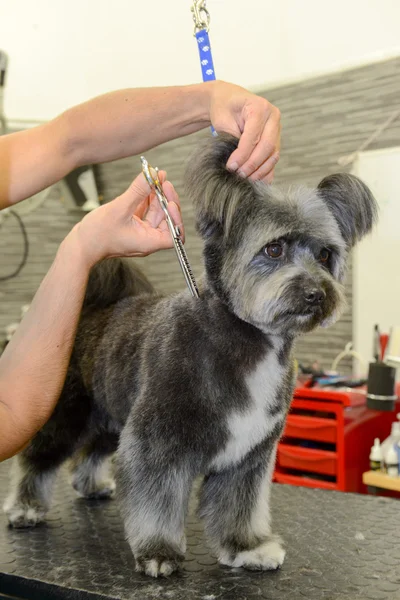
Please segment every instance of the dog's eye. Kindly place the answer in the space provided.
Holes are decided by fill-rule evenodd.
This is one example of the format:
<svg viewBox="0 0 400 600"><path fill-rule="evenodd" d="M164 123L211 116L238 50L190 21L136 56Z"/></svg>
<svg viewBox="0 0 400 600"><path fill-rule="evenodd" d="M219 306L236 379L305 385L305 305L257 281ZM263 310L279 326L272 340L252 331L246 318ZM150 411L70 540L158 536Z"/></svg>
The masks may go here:
<svg viewBox="0 0 400 600"><path fill-rule="evenodd" d="M282 256L283 250L282 244L277 242L275 242L268 244L265 248L265 253L271 258L279 258Z"/></svg>
<svg viewBox="0 0 400 600"><path fill-rule="evenodd" d="M319 261L324 264L326 264L328 261L330 257L330 252L327 248L323 248L320 253L319 257Z"/></svg>

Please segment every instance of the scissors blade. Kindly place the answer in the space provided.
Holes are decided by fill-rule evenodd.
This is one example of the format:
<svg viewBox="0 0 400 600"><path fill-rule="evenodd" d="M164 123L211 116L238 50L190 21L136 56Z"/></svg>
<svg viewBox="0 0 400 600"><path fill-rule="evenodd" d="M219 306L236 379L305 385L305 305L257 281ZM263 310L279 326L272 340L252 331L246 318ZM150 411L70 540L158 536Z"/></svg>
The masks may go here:
<svg viewBox="0 0 400 600"><path fill-rule="evenodd" d="M196 282L184 247L179 228L173 221L168 209L168 200L165 195L158 177L158 169L153 169L143 155L141 158L142 167L142 171L150 187L155 193L165 214L166 220L173 242L180 266L189 289L194 297L199 297L199 294Z"/></svg>

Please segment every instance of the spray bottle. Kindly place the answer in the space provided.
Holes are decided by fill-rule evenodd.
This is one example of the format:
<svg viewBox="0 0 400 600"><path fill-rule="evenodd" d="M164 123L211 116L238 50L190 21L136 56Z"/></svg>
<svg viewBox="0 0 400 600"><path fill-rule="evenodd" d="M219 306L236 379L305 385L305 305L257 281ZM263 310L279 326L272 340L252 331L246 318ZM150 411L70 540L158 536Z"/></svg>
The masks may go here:
<svg viewBox="0 0 400 600"><path fill-rule="evenodd" d="M386 466L388 475L394 477L398 477L399 473L399 469L398 456L395 446L391 445L389 448L385 457Z"/></svg>
<svg viewBox="0 0 400 600"><path fill-rule="evenodd" d="M383 456L385 460L390 447L396 446L400 439L400 413L396 414L397 420L392 422L390 435L384 440L381 446Z"/></svg>

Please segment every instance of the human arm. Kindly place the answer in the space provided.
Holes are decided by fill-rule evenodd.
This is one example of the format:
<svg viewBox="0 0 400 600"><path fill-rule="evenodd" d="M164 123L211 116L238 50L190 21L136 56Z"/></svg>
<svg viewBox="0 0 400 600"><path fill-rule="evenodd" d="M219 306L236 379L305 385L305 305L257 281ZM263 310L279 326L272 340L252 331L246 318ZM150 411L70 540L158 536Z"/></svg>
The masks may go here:
<svg viewBox="0 0 400 600"><path fill-rule="evenodd" d="M239 146L227 164L247 176L271 180L274 167L279 157L280 137L280 114L277 108L264 99L238 86L220 81L215 81L185 86L127 89L108 93L71 108L47 123L34 128L0 137L0 209L10 206L34 194L59 180L79 166L105 162L142 153L164 142L191 134L212 124L217 131L231 133L240 138Z"/></svg>
<svg viewBox="0 0 400 600"><path fill-rule="evenodd" d="M125 193L115 200L89 213L70 233L61 244L54 261L37 292L29 310L0 358L0 461L8 458L22 449L49 418L61 392L69 362L90 270L95 263L104 258L112 256L142 256L161 249L171 247L172 243L162 210L156 198L148 196L149 188L143 177L139 176ZM169 201L169 210L175 222L182 227L177 195L170 183L166 182L162 185Z"/></svg>

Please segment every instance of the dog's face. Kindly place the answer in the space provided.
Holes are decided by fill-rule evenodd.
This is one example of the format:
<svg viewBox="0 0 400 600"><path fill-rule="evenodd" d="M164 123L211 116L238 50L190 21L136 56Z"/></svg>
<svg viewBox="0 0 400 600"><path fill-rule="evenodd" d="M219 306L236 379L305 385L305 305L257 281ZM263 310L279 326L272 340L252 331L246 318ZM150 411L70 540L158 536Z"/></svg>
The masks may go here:
<svg viewBox="0 0 400 600"><path fill-rule="evenodd" d="M246 214L244 214L245 204L239 202L233 218L229 243L218 243L222 258L219 273L210 257L215 253L214 244L216 240L207 240L205 251L207 273L210 280L219 280L231 307L237 316L267 332L278 332L288 329L293 332L304 332L335 318L343 304L343 291L341 281L343 274L346 249L337 223L318 195L299 190L280 195L265 185L259 184Z"/></svg>
<svg viewBox="0 0 400 600"><path fill-rule="evenodd" d="M238 317L269 333L291 332L295 334L309 331L320 325L328 325L337 319L344 304L343 285L347 255L353 244L371 229L376 215L376 203L367 187L355 177L345 174L334 175L324 179L316 190L297 188L284 192L262 183L253 183L227 171L225 165L237 142L234 138L223 136L212 140L209 146L190 167L187 174L188 187L197 211L197 227L205 242L204 250L205 264L208 281L218 295Z"/></svg>

